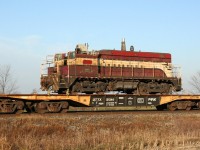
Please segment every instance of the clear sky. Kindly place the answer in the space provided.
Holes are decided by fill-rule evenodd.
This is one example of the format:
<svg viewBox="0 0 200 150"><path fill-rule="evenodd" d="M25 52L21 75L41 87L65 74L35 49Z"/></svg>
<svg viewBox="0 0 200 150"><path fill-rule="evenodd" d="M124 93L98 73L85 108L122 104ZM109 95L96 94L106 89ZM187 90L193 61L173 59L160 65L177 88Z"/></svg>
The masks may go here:
<svg viewBox="0 0 200 150"><path fill-rule="evenodd" d="M20 93L31 93L33 89L40 89L40 65L47 55L70 50L74 50L77 43L89 43L90 49L120 49L121 38L125 38L127 47L134 44L135 50L161 52L168 52L172 54L174 64L178 64L182 67L183 89L190 89L189 83L191 76L200 70L200 0L194 0L119 0L113 1L103 0L99 1L85 0L0 0L0 65L11 65L14 76L17 80Z"/></svg>

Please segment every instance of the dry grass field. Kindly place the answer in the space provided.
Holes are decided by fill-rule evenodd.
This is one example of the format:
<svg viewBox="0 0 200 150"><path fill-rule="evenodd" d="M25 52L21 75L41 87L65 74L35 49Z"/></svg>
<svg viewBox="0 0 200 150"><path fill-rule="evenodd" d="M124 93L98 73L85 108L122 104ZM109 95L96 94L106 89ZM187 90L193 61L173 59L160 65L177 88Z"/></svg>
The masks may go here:
<svg viewBox="0 0 200 150"><path fill-rule="evenodd" d="M32 114L10 115L0 115L0 149L3 150L74 150L87 150L91 149L98 150L129 150L156 149L161 150L182 149L200 149L200 111L188 111L190 112L182 111L171 112L139 111L132 111L128 112L98 112L92 113L88 112L80 113L56 114Z"/></svg>

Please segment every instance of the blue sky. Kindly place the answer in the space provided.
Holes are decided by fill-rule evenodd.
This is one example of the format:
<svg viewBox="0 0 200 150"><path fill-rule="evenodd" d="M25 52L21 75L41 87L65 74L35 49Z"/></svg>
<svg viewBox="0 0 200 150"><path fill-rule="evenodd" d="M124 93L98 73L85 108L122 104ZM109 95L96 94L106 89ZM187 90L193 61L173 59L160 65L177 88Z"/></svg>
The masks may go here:
<svg viewBox="0 0 200 150"><path fill-rule="evenodd" d="M114 49L112 48L120 49L120 43L122 38L126 38L126 46L134 45L136 50L160 52L168 52L172 54L174 64L179 64L182 68L183 86L185 90L191 89L189 83L191 76L200 70L199 63L200 65L200 1L196 0L185 1L179 0L140 0L109 1L103 0L99 1L83 0L33 0L0 0L0 57L0 65L11 65L14 76L17 80L20 93L31 93L33 89L40 89L40 65L47 55L62 52L66 52L69 50L73 50L77 43L89 43L90 49Z"/></svg>

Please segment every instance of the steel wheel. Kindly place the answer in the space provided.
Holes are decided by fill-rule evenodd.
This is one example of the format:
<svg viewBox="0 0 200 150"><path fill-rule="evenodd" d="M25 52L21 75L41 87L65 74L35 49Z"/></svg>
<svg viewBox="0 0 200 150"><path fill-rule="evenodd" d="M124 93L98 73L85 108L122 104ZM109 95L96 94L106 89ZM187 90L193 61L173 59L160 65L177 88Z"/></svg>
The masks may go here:
<svg viewBox="0 0 200 150"><path fill-rule="evenodd" d="M170 111L174 111L178 108L177 107L175 104L174 106L172 102L171 104L168 104L167 106Z"/></svg>
<svg viewBox="0 0 200 150"><path fill-rule="evenodd" d="M63 113L67 113L68 109L63 109L59 112Z"/></svg>
<svg viewBox="0 0 200 150"><path fill-rule="evenodd" d="M187 106L186 109L187 111L191 110L191 106Z"/></svg>

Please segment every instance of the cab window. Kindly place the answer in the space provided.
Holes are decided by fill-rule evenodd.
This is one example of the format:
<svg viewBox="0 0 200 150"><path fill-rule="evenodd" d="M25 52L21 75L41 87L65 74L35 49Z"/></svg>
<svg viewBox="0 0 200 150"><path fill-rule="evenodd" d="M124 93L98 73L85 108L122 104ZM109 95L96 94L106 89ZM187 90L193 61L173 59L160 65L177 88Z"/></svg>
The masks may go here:
<svg viewBox="0 0 200 150"><path fill-rule="evenodd" d="M75 52L69 52L68 54L68 58L71 59L75 58Z"/></svg>

